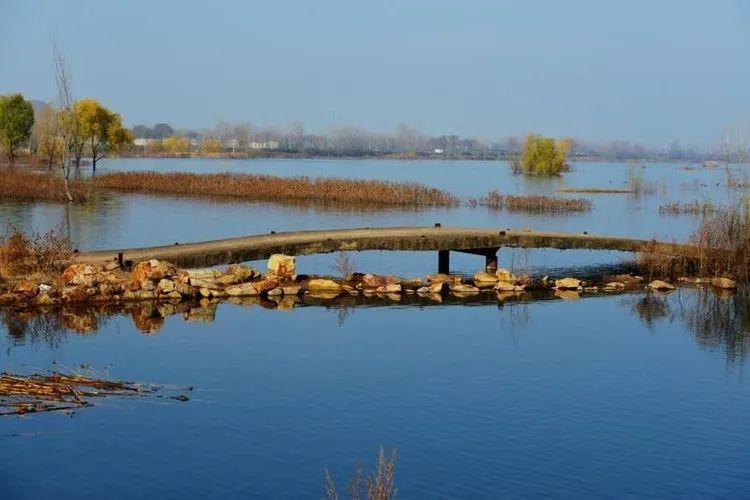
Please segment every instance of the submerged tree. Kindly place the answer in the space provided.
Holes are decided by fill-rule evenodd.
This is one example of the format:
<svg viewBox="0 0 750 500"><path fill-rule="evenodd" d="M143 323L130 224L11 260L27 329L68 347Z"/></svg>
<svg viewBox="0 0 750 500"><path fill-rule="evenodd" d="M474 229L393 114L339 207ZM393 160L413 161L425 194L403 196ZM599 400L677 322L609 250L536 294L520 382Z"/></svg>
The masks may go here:
<svg viewBox="0 0 750 500"><path fill-rule="evenodd" d="M523 153L521 159L514 161L512 166L514 173L522 173L528 175L557 175L569 168L566 160L566 156L572 145L572 141L568 138L557 140L535 134L529 134L526 138Z"/></svg>
<svg viewBox="0 0 750 500"><path fill-rule="evenodd" d="M10 164L14 164L21 146L29 141L34 120L34 111L30 102L26 101L20 93L10 95L0 96L0 142L4 149Z"/></svg>

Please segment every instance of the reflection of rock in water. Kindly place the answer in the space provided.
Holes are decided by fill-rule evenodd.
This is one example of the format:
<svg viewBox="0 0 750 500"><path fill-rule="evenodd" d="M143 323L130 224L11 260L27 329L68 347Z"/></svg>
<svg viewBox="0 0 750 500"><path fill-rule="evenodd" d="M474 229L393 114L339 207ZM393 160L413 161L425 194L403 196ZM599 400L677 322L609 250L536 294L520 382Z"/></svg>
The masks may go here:
<svg viewBox="0 0 750 500"><path fill-rule="evenodd" d="M97 315L91 310L81 309L79 310L63 310L61 314L64 327L79 334L95 333L99 328Z"/></svg>
<svg viewBox="0 0 750 500"><path fill-rule="evenodd" d="M200 304L189 307L188 310L183 313L183 318L189 322L211 322L215 321L216 312L218 304L216 301L211 301L207 299L203 299L198 303Z"/></svg>
<svg viewBox="0 0 750 500"><path fill-rule="evenodd" d="M131 313L133 321L137 329L143 333L149 335L157 333L162 327L164 323L164 318L157 304L151 302L140 304L134 308Z"/></svg>

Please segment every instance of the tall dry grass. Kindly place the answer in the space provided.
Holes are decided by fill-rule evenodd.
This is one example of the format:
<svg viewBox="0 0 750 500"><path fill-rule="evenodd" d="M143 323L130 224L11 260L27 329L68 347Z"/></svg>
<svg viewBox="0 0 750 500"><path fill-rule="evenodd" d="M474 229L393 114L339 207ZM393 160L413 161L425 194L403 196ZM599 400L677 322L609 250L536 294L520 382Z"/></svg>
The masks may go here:
<svg viewBox="0 0 750 500"><path fill-rule="evenodd" d="M378 456L378 462L374 474L364 474L362 464L357 464L355 471L346 489L347 498L351 500L394 500L398 494L394 482L396 453L393 449L390 459L386 457L382 446ZM340 497L334 480L326 468L325 473L325 491L327 500L338 500L345 497Z"/></svg>
<svg viewBox="0 0 750 500"><path fill-rule="evenodd" d="M592 201L582 198L571 199L538 195L506 195L493 190L486 196L480 199L470 200L470 204L486 206L492 209L505 209L511 211L533 213L561 214L575 212L582 212L591 210L592 206Z"/></svg>
<svg viewBox="0 0 750 500"><path fill-rule="evenodd" d="M750 280L750 205L746 202L739 202L733 205L704 213L700 224L687 241L695 248L692 256L678 257L659 256L657 252L646 249L638 255L639 264L650 274L656 276L676 276L680 274L699 274L703 276L729 276L744 282Z"/></svg>
<svg viewBox="0 0 750 500"><path fill-rule="evenodd" d="M94 182L97 187L120 191L196 196L222 196L257 201L305 201L326 204L344 204L358 206L454 206L459 204L458 198L445 191L414 182L402 183L371 180L355 180L332 178L295 177L291 178L262 175L223 173L209 174L140 172L121 172L98 176Z"/></svg>
<svg viewBox="0 0 750 500"><path fill-rule="evenodd" d="M59 229L54 229L42 234L37 233L29 234L17 229L11 228L4 235L0 235L0 277L8 280L15 278L37 276L48 278L53 278L61 272L75 260L75 254L73 246L69 238Z"/></svg>
<svg viewBox="0 0 750 500"><path fill-rule="evenodd" d="M58 201L67 201L65 194L64 180L58 173L51 171L37 171L16 167L14 168L0 168L0 199L24 200L37 201L41 200ZM92 194L92 183L86 179L71 179L70 188L74 201L79 202L88 200Z"/></svg>
<svg viewBox="0 0 750 500"><path fill-rule="evenodd" d="M746 202L740 202L728 207L705 214L699 227L690 237L690 242L696 246L699 252L698 261L699 268L702 273L713 276L722 275L732 275L741 280L747 281L750 276L750 205Z"/></svg>

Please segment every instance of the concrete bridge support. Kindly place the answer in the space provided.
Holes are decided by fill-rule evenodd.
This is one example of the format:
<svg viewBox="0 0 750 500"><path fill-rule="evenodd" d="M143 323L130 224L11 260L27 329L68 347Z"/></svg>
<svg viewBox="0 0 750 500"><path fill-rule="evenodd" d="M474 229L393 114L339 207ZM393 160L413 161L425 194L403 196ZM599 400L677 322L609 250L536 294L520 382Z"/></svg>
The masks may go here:
<svg viewBox="0 0 750 500"><path fill-rule="evenodd" d="M490 273L495 273L498 268L498 260L497 253L500 248L483 248L481 249L477 249L455 250L459 252L483 256L485 257L485 272ZM450 250L438 250L438 273L445 274L450 274Z"/></svg>

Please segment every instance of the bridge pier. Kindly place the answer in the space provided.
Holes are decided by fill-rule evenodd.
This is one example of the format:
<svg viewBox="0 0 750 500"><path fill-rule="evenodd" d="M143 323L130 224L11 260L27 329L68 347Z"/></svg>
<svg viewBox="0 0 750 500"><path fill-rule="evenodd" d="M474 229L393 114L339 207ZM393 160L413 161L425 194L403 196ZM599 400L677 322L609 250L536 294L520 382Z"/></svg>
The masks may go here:
<svg viewBox="0 0 750 500"><path fill-rule="evenodd" d="M498 248L483 248L479 249L455 250L459 252L483 256L485 257L485 272L493 274L498 270L498 258L497 256ZM438 250L438 273L443 274L450 274L450 250Z"/></svg>
<svg viewBox="0 0 750 500"><path fill-rule="evenodd" d="M438 273L443 274L450 274L450 252L447 250L438 250Z"/></svg>

